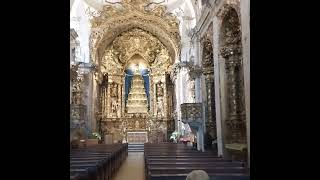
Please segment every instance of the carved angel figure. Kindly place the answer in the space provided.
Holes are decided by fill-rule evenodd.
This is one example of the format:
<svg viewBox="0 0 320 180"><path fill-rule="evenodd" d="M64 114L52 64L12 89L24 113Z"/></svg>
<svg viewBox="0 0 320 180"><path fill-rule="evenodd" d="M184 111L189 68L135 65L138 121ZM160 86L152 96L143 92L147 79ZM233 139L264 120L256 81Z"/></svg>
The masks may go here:
<svg viewBox="0 0 320 180"><path fill-rule="evenodd" d="M135 123L135 128L138 129L140 128L139 123L139 121L137 119Z"/></svg>
<svg viewBox="0 0 320 180"><path fill-rule="evenodd" d="M158 96L157 103L157 113L158 117L163 117L164 115L163 103L163 99L159 97Z"/></svg>
<svg viewBox="0 0 320 180"><path fill-rule="evenodd" d="M112 104L111 105L112 113L116 113L117 112L117 108L118 104L116 99L114 98L112 98Z"/></svg>

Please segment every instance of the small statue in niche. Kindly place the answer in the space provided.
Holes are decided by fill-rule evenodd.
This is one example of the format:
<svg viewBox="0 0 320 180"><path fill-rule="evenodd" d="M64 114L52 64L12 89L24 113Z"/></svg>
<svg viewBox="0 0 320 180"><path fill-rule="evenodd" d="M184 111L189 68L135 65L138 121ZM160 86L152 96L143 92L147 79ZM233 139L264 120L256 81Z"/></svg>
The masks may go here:
<svg viewBox="0 0 320 180"><path fill-rule="evenodd" d="M81 97L80 92L75 92L74 94L73 92L72 100L72 104L81 104Z"/></svg>
<svg viewBox="0 0 320 180"><path fill-rule="evenodd" d="M125 121L122 121L122 125L123 133L125 134L126 133L127 125Z"/></svg>
<svg viewBox="0 0 320 180"><path fill-rule="evenodd" d="M76 104L76 100L77 102L76 97L76 93L72 93L71 105L72 104Z"/></svg>
<svg viewBox="0 0 320 180"><path fill-rule="evenodd" d="M111 94L110 92L112 98L113 97L117 97L118 93L117 88L118 90L117 85L118 84L113 83L111 86Z"/></svg>
<svg viewBox="0 0 320 180"><path fill-rule="evenodd" d="M164 83L160 82L157 84L157 97L162 97L164 93L163 84Z"/></svg>
<svg viewBox="0 0 320 180"><path fill-rule="evenodd" d="M136 119L135 125L135 129L139 129L140 128L139 123L138 119L137 121Z"/></svg>
<svg viewBox="0 0 320 180"><path fill-rule="evenodd" d="M139 75L140 74L139 65L140 64L136 64L134 69L134 73L135 75Z"/></svg>
<svg viewBox="0 0 320 180"><path fill-rule="evenodd" d="M72 89L72 104L80 104L81 97L80 94L81 92L80 87L80 83L77 82L73 84Z"/></svg>
<svg viewBox="0 0 320 180"><path fill-rule="evenodd" d="M120 117L121 115L121 106L119 109L120 104L118 102L116 106L117 112L117 116Z"/></svg>

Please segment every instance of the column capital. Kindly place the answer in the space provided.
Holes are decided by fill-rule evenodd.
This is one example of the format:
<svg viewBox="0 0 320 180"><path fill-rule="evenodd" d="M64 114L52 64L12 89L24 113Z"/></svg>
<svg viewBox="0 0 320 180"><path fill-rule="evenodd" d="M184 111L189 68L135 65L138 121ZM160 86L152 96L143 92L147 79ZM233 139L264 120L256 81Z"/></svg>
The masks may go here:
<svg viewBox="0 0 320 180"><path fill-rule="evenodd" d="M189 76L193 79L199 78L203 73L203 69L199 66L197 65L193 65L195 66L190 66L189 69Z"/></svg>

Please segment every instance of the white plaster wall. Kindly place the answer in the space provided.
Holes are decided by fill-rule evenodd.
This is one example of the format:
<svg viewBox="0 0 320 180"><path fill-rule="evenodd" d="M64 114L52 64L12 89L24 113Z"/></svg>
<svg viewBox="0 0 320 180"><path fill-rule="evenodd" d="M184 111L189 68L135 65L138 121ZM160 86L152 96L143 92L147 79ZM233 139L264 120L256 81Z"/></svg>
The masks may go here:
<svg viewBox="0 0 320 180"><path fill-rule="evenodd" d="M223 64L219 58L219 41L220 29L217 16L213 17L213 44L214 64L214 68L215 88L215 95L216 115L217 139L218 153L219 156L224 156L225 149L224 147L224 143L223 122L223 109L225 109L222 104L223 100L223 93L220 91L223 91L223 82L221 79L221 69L223 73Z"/></svg>
<svg viewBox="0 0 320 180"><path fill-rule="evenodd" d="M180 124L178 120L178 122L176 122L176 130L179 132L181 132L181 128L183 125L183 123L181 121L181 110L180 105L184 103L188 103L189 101L188 96L192 94L191 93L188 88L189 84L187 81L188 79L188 73L187 69L183 68L181 68L179 74L178 72L177 77L175 81L175 85L176 101L177 119L180 120Z"/></svg>
<svg viewBox="0 0 320 180"><path fill-rule="evenodd" d="M70 11L71 11L74 1L75 0L70 0Z"/></svg>
<svg viewBox="0 0 320 180"><path fill-rule="evenodd" d="M191 52L193 54L195 61L195 65L201 66L201 62L200 49L200 41L198 37L196 37L193 41L193 48ZM201 81L201 77L197 77L195 81L195 91L196 99L196 103L201 103L202 101L202 94L201 90L202 88Z"/></svg>
<svg viewBox="0 0 320 180"><path fill-rule="evenodd" d="M244 88L245 96L246 116L247 135L248 153L248 165L250 168L250 1L248 0L241 0L240 2L241 18L242 42L243 50L243 60L244 80Z"/></svg>
<svg viewBox="0 0 320 180"><path fill-rule="evenodd" d="M74 28L78 35L78 39L80 43L79 56L80 56L78 60L84 62L88 63L90 62L89 55L89 46L90 26L89 19L85 12L88 6L87 5L83 0L75 0L75 1L71 10L70 17L70 28Z"/></svg>
<svg viewBox="0 0 320 180"><path fill-rule="evenodd" d="M91 125L92 131L96 131L98 130L97 127L97 122L95 114L96 110L97 112L96 101L98 101L97 92L97 81L95 79L93 73L92 75L92 83L91 85L92 89L90 98L91 97L92 97L91 102L91 108L92 106L90 117L91 115L92 122L91 120Z"/></svg>
<svg viewBox="0 0 320 180"><path fill-rule="evenodd" d="M176 80L175 78L175 88L176 100L176 104L175 108L176 106L177 117L175 129L176 131L180 132L180 124L178 120L181 120L181 114L180 110L181 98L180 92L181 86L179 75L178 73Z"/></svg>
<svg viewBox="0 0 320 180"><path fill-rule="evenodd" d="M95 90L94 85L94 81L95 83L94 77L92 73L92 71L89 76L89 82L88 89L89 87L88 96L88 103L87 107L88 111L88 119L90 126L91 131L94 132L96 129L96 121L94 115L95 114L94 107L95 103L94 105L95 96L94 91Z"/></svg>
<svg viewBox="0 0 320 180"><path fill-rule="evenodd" d="M84 1L85 0L74 0L73 2L69 2L72 4L70 15L70 28L74 28L78 35L77 41L78 40L80 45L76 50L76 61L78 61L88 63L90 62L89 55L89 38L90 32L89 19L85 12L88 6L87 5ZM94 131L95 129L94 105L93 92L93 77L92 73L88 72L88 70L86 70L87 74L87 84L85 88L86 89L84 94L85 104L87 108L86 116L87 122L87 126L90 131Z"/></svg>

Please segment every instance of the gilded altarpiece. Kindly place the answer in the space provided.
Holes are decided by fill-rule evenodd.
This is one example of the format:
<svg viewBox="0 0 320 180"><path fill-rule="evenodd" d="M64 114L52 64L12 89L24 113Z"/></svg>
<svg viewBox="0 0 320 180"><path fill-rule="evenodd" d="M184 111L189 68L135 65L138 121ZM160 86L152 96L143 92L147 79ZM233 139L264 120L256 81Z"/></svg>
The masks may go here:
<svg viewBox="0 0 320 180"><path fill-rule="evenodd" d="M151 82L150 95L151 98L150 103L151 104L150 109L147 113L127 113L125 110L124 86L113 79L114 78L116 79L122 76L109 76L107 88L102 88L102 94L100 94L103 126L104 134L112 134L115 141L127 141L127 132L147 132L148 136L148 142L160 142L167 141L167 134L174 132L174 122L172 118L172 113L168 110L173 108L172 92L168 93L167 89L171 85L167 83L165 74L161 75L150 75Z"/></svg>
<svg viewBox="0 0 320 180"><path fill-rule="evenodd" d="M242 151L246 149L246 133L245 110L243 72L242 55L241 32L239 17L236 10L229 5L225 5L222 9L220 14L222 21L221 27L220 48L220 57L224 60L225 64L225 78L226 82L225 85L226 93L225 91L226 102L225 106L227 110L225 115L226 137L226 146L231 152L235 152L234 150L241 150L240 156L246 156L246 152ZM241 157L241 159L246 159L245 157Z"/></svg>
<svg viewBox="0 0 320 180"><path fill-rule="evenodd" d="M101 117L101 128L104 133L113 135L113 141L124 141L135 142L133 135L143 131L148 134L147 142L161 142L169 140L166 135L174 129L174 122L172 118L173 101L171 92L173 88L167 77L171 68L174 59L178 58L180 49L180 38L177 18L171 14L166 13L166 6L157 5L151 8L149 1L145 0L132 2L130 1L122 1L117 3L121 8L115 6L109 5L104 6L101 12L89 14L93 16L91 20L92 28L92 33L90 37L90 50L93 61L99 62L99 73L104 74L108 74L107 86L98 95L100 99L100 112L96 113ZM126 90L126 71L131 68L135 66L142 67L148 70L148 87L143 89L148 89L148 110L134 112L135 107L128 105L133 100L137 100L145 101L145 98L136 99L132 99L134 88L137 82L145 81L138 73L134 74L130 86L128 95ZM130 106L131 110L127 111Z"/></svg>

